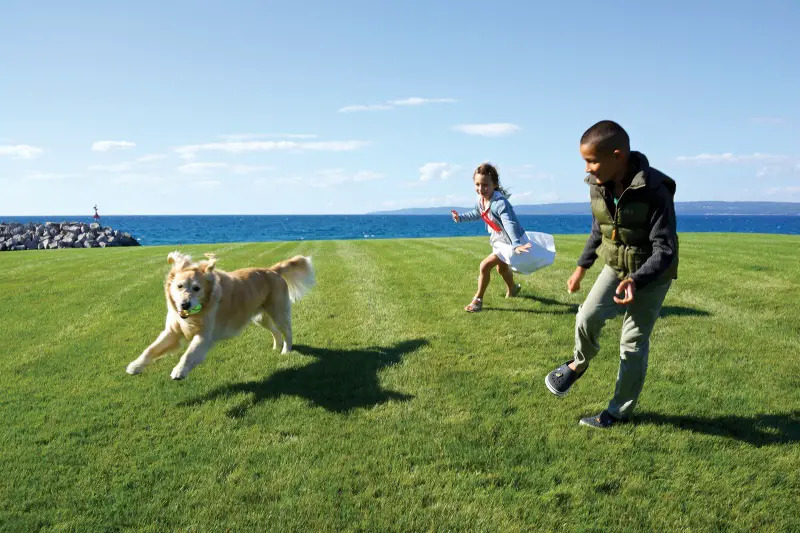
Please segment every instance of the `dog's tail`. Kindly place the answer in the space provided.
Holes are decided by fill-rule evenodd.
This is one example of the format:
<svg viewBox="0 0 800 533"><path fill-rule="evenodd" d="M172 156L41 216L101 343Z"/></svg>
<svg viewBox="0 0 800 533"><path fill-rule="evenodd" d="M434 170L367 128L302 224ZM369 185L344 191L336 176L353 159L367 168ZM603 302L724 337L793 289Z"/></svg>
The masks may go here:
<svg viewBox="0 0 800 533"><path fill-rule="evenodd" d="M277 263L269 268L281 275L287 283L289 291L290 298L293 303L298 300L313 287L316 281L311 257L297 255L287 260Z"/></svg>

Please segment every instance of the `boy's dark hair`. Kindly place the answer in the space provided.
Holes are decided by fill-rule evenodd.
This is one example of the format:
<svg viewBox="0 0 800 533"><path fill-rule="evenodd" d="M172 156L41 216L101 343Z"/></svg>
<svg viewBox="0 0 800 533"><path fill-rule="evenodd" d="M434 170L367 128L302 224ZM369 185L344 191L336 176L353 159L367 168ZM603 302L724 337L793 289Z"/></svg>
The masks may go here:
<svg viewBox="0 0 800 533"><path fill-rule="evenodd" d="M501 186L499 182L499 174L495 166L487 162L479 165L473 174L473 181L476 174L480 174L489 176L496 190L500 191L506 198L510 197L508 190Z"/></svg>
<svg viewBox="0 0 800 533"><path fill-rule="evenodd" d="M616 150L620 150L626 152L630 151L630 142L628 134L620 125L613 121L609 120L603 120L593 125L585 131L580 141L580 145L585 145L594 146L597 152L608 153L612 153Z"/></svg>

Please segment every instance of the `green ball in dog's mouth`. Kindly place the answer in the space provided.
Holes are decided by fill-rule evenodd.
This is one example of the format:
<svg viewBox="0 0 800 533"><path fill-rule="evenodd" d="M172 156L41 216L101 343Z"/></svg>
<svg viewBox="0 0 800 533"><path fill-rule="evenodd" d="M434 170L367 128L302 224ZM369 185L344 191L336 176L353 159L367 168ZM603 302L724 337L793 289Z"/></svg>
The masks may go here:
<svg viewBox="0 0 800 533"><path fill-rule="evenodd" d="M182 310L180 311L180 315L182 318L186 318L191 315L193 315L199 313L202 308L202 304L197 304L197 305L193 307L188 310Z"/></svg>

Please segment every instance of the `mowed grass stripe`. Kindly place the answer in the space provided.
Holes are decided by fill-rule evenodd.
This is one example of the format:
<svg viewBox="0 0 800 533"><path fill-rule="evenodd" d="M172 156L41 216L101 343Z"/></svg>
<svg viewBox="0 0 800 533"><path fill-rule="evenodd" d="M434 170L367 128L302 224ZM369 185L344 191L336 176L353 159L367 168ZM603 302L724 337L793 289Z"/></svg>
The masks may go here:
<svg viewBox="0 0 800 533"><path fill-rule="evenodd" d="M350 325L359 332L358 336L365 342L378 344L399 339L402 335L401 328L405 321L403 311L387 291L383 279L383 268L379 267L374 256L375 242L335 241L335 251L344 275L340 279L344 286L336 284L350 299L340 311L345 313L354 322Z"/></svg>

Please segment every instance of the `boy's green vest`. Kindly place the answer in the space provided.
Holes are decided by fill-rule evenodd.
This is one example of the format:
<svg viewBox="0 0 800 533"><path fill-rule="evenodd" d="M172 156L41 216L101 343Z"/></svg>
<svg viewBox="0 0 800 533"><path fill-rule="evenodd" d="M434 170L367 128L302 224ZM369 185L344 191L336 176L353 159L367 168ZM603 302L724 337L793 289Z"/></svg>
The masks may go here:
<svg viewBox="0 0 800 533"><path fill-rule="evenodd" d="M619 198L616 210L616 217L612 216L603 193L604 186L589 182L590 187L591 210L599 225L602 235L602 241L597 250L598 256L617 273L618 279L623 279L640 268L643 263L652 255L652 248L649 238L650 230L650 209L655 190L654 183L648 184L651 179L664 184L673 196L676 189L675 181L655 169L649 168L636 174L631 184ZM676 235L675 250L675 258L670 266L660 279L676 279L678 264L678 244Z"/></svg>

